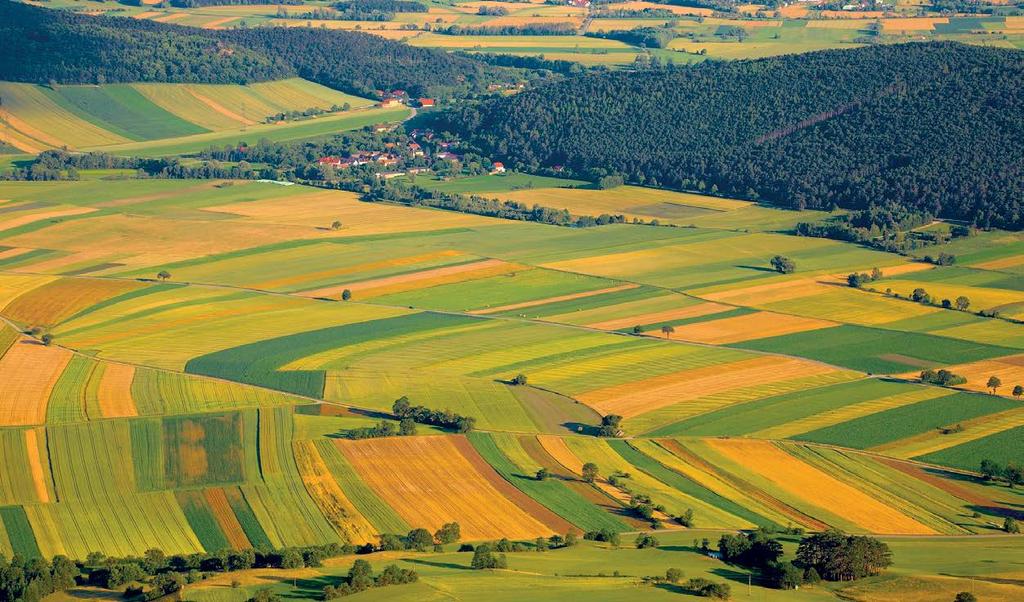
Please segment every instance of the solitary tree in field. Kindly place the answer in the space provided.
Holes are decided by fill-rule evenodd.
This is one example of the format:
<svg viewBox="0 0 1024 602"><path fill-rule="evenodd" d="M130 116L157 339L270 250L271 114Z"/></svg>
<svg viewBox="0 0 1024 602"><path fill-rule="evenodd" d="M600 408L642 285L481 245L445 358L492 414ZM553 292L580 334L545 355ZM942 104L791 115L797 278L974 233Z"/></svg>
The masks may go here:
<svg viewBox="0 0 1024 602"><path fill-rule="evenodd" d="M632 333L635 334L642 334L643 332L643 327L639 325L635 325L632 329Z"/></svg>
<svg viewBox="0 0 1024 602"><path fill-rule="evenodd" d="M970 305L970 301L968 297L964 296L958 296L955 301L955 304L958 310L962 311L966 311Z"/></svg>
<svg viewBox="0 0 1024 602"><path fill-rule="evenodd" d="M957 593L954 599L954 602L977 602L977 598L973 593L965 591Z"/></svg>
<svg viewBox="0 0 1024 602"><path fill-rule="evenodd" d="M599 470L597 465L592 462L586 462L582 467L582 475L583 479L587 482L592 483L597 479Z"/></svg>
<svg viewBox="0 0 1024 602"><path fill-rule="evenodd" d="M988 379L987 384L987 388L991 389L991 390L994 395L1002 384L1001 379L994 375Z"/></svg>
<svg viewBox="0 0 1024 602"><path fill-rule="evenodd" d="M512 384L520 386L523 386L527 384L528 380L527 376L522 373L518 373L512 380Z"/></svg>
<svg viewBox="0 0 1024 602"><path fill-rule="evenodd" d="M1015 385L1012 391L1012 394L1014 397L1019 399L1024 393L1024 386L1017 384L1019 385Z"/></svg>
<svg viewBox="0 0 1024 602"><path fill-rule="evenodd" d="M548 478L550 473L547 469L542 467L537 471L536 476L536 480L540 481L544 481Z"/></svg>
<svg viewBox="0 0 1024 602"><path fill-rule="evenodd" d="M162 270L157 274L157 278L162 281L166 281L167 279L171 278L171 274L167 271L166 270Z"/></svg>
<svg viewBox="0 0 1024 602"><path fill-rule="evenodd" d="M1014 534L1018 534L1021 532L1019 524L1017 520L1011 517L1007 517L1004 521L1003 530L1007 533Z"/></svg>
<svg viewBox="0 0 1024 602"><path fill-rule="evenodd" d="M351 291L348 289L344 289L341 295L341 299L344 301L348 301L351 299L352 295Z"/></svg>
<svg viewBox="0 0 1024 602"><path fill-rule="evenodd" d="M675 331L674 327L670 325L666 325L661 327L661 332L667 337L665 338L670 338L671 334L673 334Z"/></svg>
<svg viewBox="0 0 1024 602"><path fill-rule="evenodd" d="M775 255L770 261L773 268L778 272L784 274L789 274L795 272L796 268L795 262L790 258L780 255Z"/></svg>
<svg viewBox="0 0 1024 602"><path fill-rule="evenodd" d="M41 338L41 342L46 346L50 346L52 343L53 339L53 335L46 333L47 334L43 334Z"/></svg>
<svg viewBox="0 0 1024 602"><path fill-rule="evenodd" d="M336 220L332 222L331 227L332 230L339 230L342 226L342 222L338 220Z"/></svg>

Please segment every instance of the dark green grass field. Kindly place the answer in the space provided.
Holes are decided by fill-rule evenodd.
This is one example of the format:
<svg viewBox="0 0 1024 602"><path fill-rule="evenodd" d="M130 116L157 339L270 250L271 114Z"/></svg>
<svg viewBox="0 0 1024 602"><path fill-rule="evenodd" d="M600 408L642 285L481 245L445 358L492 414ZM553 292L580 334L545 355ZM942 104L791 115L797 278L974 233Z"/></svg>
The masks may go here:
<svg viewBox="0 0 1024 602"><path fill-rule="evenodd" d="M799 435L797 439L857 448L868 448L908 437L934 429L951 425L977 417L1019 407L1019 403L1004 398L972 393L959 393L952 395L935 398L877 413Z"/></svg>
<svg viewBox="0 0 1024 602"><path fill-rule="evenodd" d="M201 491L178 491L176 497L186 518L205 550L209 552L213 552L231 548L230 544L218 524L212 512Z"/></svg>
<svg viewBox="0 0 1024 602"><path fill-rule="evenodd" d="M369 340L428 330L470 321L475 318L443 315L423 312L409 315L333 327L290 335L241 346L202 356L189 361L185 372L225 378L316 398L322 397L325 377L323 371L277 371L277 368L297 359L336 347L342 341L349 345Z"/></svg>
<svg viewBox="0 0 1024 602"><path fill-rule="evenodd" d="M852 404L910 391L917 387L913 385L876 379L865 379L775 396L744 403L735 404L670 425L653 432L651 436L739 436L840 408Z"/></svg>
<svg viewBox="0 0 1024 602"><path fill-rule="evenodd" d="M849 325L829 329L827 337L823 337L820 332L812 331L738 343L732 346L747 349L796 355L874 374L892 374L916 370L927 367L970 362L1016 353L1013 349L918 333L911 333ZM901 362L900 356L910 360Z"/></svg>
<svg viewBox="0 0 1024 602"><path fill-rule="evenodd" d="M993 460L1002 464L1011 463L1019 463L1024 457L1024 427L1017 427L936 452L917 457L916 460L969 470L977 470L982 460L987 459Z"/></svg>

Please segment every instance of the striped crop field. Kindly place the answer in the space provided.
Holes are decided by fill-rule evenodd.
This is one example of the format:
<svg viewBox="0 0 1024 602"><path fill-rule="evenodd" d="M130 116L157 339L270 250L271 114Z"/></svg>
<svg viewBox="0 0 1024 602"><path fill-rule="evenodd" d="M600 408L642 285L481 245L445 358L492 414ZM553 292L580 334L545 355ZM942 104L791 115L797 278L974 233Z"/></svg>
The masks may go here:
<svg viewBox="0 0 1024 602"><path fill-rule="evenodd" d="M53 87L18 83L0 83L0 94L4 99L5 116L11 131L9 143L25 152L37 152L50 148L68 147L72 149L99 148L132 142L178 138L209 132L233 130L265 122L270 117L284 112L312 109L337 110L347 104L352 109L369 107L371 101L338 92L301 79L287 80L246 85L158 84L150 83L91 86L75 85Z"/></svg>
<svg viewBox="0 0 1024 602"><path fill-rule="evenodd" d="M377 537L378 533L365 517L361 515L336 481L322 458L318 449L312 441L295 441L294 446L295 461L303 483L311 496L331 524L337 530L343 541L361 544L374 541Z"/></svg>
<svg viewBox="0 0 1024 602"><path fill-rule="evenodd" d="M775 486L804 499L812 505L840 513L844 519L861 530L878 533L905 534L935 534L934 529L888 506L851 485L807 464L768 441L711 440L707 443L713 450L734 462L742 464L750 471L772 482Z"/></svg>
<svg viewBox="0 0 1024 602"><path fill-rule="evenodd" d="M107 299L144 288L145 284L135 281L69 278L57 280L37 288L18 297L2 309L3 314L22 324L45 327L57 324L81 311Z"/></svg>
<svg viewBox="0 0 1024 602"><path fill-rule="evenodd" d="M0 391L0 425L7 426L42 424L46 421L47 407L50 395L60 376L74 355L66 349L45 346L40 342L24 337L19 337L9 347L0 359L0 376L3 380L4 385Z"/></svg>
<svg viewBox="0 0 1024 602"><path fill-rule="evenodd" d="M432 531L453 520L460 522L463 537L471 540L503 536L528 538L562 531L563 523L546 524L526 511L525 495L514 489L508 490L507 483L485 463L464 438L421 436L390 439L355 441L338 441L337 446L362 479L410 525L423 527Z"/></svg>

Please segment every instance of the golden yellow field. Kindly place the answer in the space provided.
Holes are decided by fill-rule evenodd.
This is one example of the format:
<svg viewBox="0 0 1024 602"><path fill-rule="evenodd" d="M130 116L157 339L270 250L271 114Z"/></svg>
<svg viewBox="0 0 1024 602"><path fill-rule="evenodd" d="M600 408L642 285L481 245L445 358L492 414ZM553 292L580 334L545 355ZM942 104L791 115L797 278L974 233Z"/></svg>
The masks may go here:
<svg viewBox="0 0 1024 602"><path fill-rule="evenodd" d="M972 264L972 267L980 269L998 270L1020 266L1020 265L1024 264L1024 254L1019 255L1013 255L994 260L976 264Z"/></svg>
<svg viewBox="0 0 1024 602"><path fill-rule="evenodd" d="M331 524L337 531L344 541L355 544L361 544L376 541L379 534L367 520L360 514L348 499L330 472L312 441L308 440L293 441L294 455L298 469L306 489Z"/></svg>
<svg viewBox="0 0 1024 602"><path fill-rule="evenodd" d="M727 344L756 339L828 328L839 325L837 323L824 320L767 312L757 312L752 314L697 323L678 327L671 336L676 339L709 344Z"/></svg>
<svg viewBox="0 0 1024 602"><path fill-rule="evenodd" d="M1009 356L946 367L950 371L967 379L966 383L956 387L973 391L993 393L992 389L988 387L989 377L995 377L1000 380L1002 384L993 392L1000 395L1011 397L1014 386L1019 385L1024 386L1024 355ZM916 378L919 374L914 372L901 375L906 378Z"/></svg>
<svg viewBox="0 0 1024 602"><path fill-rule="evenodd" d="M338 440L336 445L348 459L364 481L410 525L434 531L447 522L456 521L460 524L463 538L470 540L491 539L503 536L520 539L552 534L553 530L528 514L500 492L463 453L448 436L418 436L354 441Z"/></svg>
<svg viewBox="0 0 1024 602"><path fill-rule="evenodd" d="M919 18L903 18L885 19L881 21L882 25L882 32L887 33L913 32L924 31L933 31L935 23L949 23L949 18L942 18L923 17Z"/></svg>
<svg viewBox="0 0 1024 602"><path fill-rule="evenodd" d="M238 223L262 224L294 227L303 226L314 229L303 237L319 235L363 235L477 226L496 222L490 218L455 212L394 206L360 201L357 194L344 191L319 191L314 193L209 207L205 210L239 215L248 218ZM334 220L342 221L342 227L336 231L329 230Z"/></svg>
<svg viewBox="0 0 1024 602"><path fill-rule="evenodd" d="M759 440L717 439L706 441L717 452L766 478L785 491L806 500L812 504L839 514L870 532L881 534L937 534L934 530L903 514L861 491L809 465L786 453L771 442Z"/></svg>
<svg viewBox="0 0 1024 602"><path fill-rule="evenodd" d="M0 275L0 308L6 307L10 303L20 296L27 293L35 288L42 286L57 279L53 276L37 275L26 275L5 273Z"/></svg>
<svg viewBox="0 0 1024 602"><path fill-rule="evenodd" d="M51 209L44 211L33 210L35 211L14 212L0 219L0 228L6 230L16 228L26 224L76 215L80 215L96 211L96 209L88 207L66 206L58 206Z"/></svg>
<svg viewBox="0 0 1024 602"><path fill-rule="evenodd" d="M3 308L4 315L19 322L34 326L46 326L56 324L80 311L105 299L145 287L145 284L131 280L118 280L83 278L64 278L37 288L19 297Z"/></svg>
<svg viewBox="0 0 1024 602"><path fill-rule="evenodd" d="M98 399L102 418L120 418L138 416L138 411L132 396L131 386L135 375L135 366L123 364L110 363L105 365L98 389Z"/></svg>
<svg viewBox="0 0 1024 602"><path fill-rule="evenodd" d="M933 302L937 303L944 299L954 300L961 295L968 297L971 303L970 310L995 310L1012 317L1024 313L1024 291L963 285L952 283L915 281L911 279L882 280L878 285L879 288L886 287L905 297L909 297L915 288L922 288L932 297Z"/></svg>
<svg viewBox="0 0 1024 602"><path fill-rule="evenodd" d="M829 373L836 370L826 365L799 359L762 356L731 363L686 370L644 380L631 382L586 392L577 396L579 400L604 415L615 414L628 418L677 404L683 403L754 383L765 385L773 382Z"/></svg>
<svg viewBox="0 0 1024 602"><path fill-rule="evenodd" d="M54 385L72 357L72 352L58 347L49 347L26 337L20 337L0 360L0 380L3 384L0 388L0 426L38 425L45 422L48 400Z"/></svg>
<svg viewBox="0 0 1024 602"><path fill-rule="evenodd" d="M50 502L49 489L47 485L48 479L43 467L43 461L41 457L41 449L40 444L42 443L45 450L45 433L40 429L25 429L26 450L28 461L28 469L32 478L37 500L43 503Z"/></svg>

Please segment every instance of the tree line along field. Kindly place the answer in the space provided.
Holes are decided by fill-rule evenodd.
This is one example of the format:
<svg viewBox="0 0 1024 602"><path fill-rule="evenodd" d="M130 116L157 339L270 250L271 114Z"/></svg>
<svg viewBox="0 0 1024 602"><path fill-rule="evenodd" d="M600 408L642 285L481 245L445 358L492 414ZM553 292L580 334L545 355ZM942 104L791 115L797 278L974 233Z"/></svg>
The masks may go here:
<svg viewBox="0 0 1024 602"><path fill-rule="evenodd" d="M182 7L121 6L106 14L126 15L158 22L217 30L258 26L312 27L361 31L423 47L543 57L548 59L573 61L582 65L627 68L652 57L684 64L709 58L728 59L755 58L835 48L851 48L871 41L946 40L1020 48L1024 42L1020 16L949 14L925 5L894 6L882 11L858 10L834 10L814 4L773 8L761 5L746 5L728 14L706 9L645 2L610 3L589 11L580 7L536 3L478 2L424 2L426 12L397 13L387 21L346 20L328 3L310 2L283 7L288 16L283 18L277 5L247 5ZM644 28L671 28L676 37L663 48L583 35L628 31ZM567 35L473 35L481 28L515 27L524 28L555 25L565 26ZM105 7L75 0L56 4L84 12L105 11ZM480 6L505 9L506 15L480 14ZM453 26L464 29L453 35L446 29Z"/></svg>
<svg viewBox="0 0 1024 602"><path fill-rule="evenodd" d="M353 111L370 108L372 101L342 93L308 81L296 78L245 85L139 83L135 84L79 85L40 85L0 82L0 98L4 99L0 117L4 122L3 134L5 143L22 152L34 153L53 148L121 150L171 155L163 147L186 153L188 143L198 144L195 150L252 136L284 139L314 135L307 130L319 128L324 133L337 131L345 120L362 115L381 121L395 118L396 111ZM308 120L278 121L275 116L312 109L330 113Z"/></svg>
<svg viewBox="0 0 1024 602"><path fill-rule="evenodd" d="M681 228L629 225L573 229L357 201L350 193L263 184L180 181L87 181L1 185L0 315L6 322L1 343L0 444L11 459L0 475L1 549L8 553L82 556L96 549L127 555L158 545L169 552L371 541L379 535L459 521L468 539L529 538L575 529L632 531L650 524L630 510L630 493L648 496L670 517L692 510L697 528L836 527L859 533L915 535L993 534L1021 501L1018 491L968 476L984 458L1006 464L1017 459L1024 412L1012 394L1021 352L1020 325L844 286L844 273L880 266L886 276L873 286L907 283L974 295L983 309L1012 295L1013 256L987 254L976 239L963 267L936 267L836 242L791 237L773 229L745 232L747 206L668 192L640 203L716 207L716 225ZM401 395L427 407L475 417L478 432L459 436L422 426L418 436L350 441L344 431L375 425ZM916 370L946 367L969 377L960 390L916 383ZM644 190L625 188L592 195L601 208L627 207ZM632 440L590 437L603 415L615 413ZM782 276L765 267L774 252L796 258L799 272ZM976 384L991 371L1006 382L994 395ZM595 482L585 480L582 466L591 461L601 468ZM983 334L997 320L998 341Z"/></svg>

